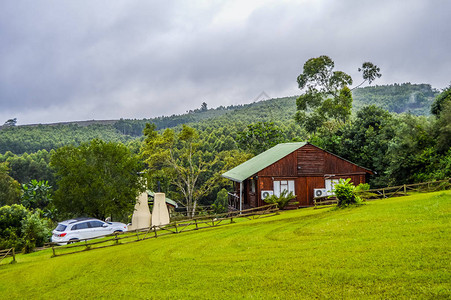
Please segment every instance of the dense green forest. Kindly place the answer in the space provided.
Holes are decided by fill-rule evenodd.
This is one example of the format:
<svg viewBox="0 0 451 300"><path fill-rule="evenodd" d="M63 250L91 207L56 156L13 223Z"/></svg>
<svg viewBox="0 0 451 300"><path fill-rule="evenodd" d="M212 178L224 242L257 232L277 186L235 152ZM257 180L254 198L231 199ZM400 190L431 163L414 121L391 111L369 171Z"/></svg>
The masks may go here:
<svg viewBox="0 0 451 300"><path fill-rule="evenodd" d="M354 90L353 97L354 109L358 110L364 106L373 104L389 111L390 112L401 113L405 112L415 115L430 115L430 107L439 91L435 90L428 84L418 84L404 83L402 84L398 84L379 86L370 86Z"/></svg>

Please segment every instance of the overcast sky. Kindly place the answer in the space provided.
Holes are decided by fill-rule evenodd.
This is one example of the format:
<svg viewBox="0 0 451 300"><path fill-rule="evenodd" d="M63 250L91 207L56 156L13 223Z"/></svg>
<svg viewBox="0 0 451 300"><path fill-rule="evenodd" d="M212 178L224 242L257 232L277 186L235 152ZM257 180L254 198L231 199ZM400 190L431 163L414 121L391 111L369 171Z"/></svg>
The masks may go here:
<svg viewBox="0 0 451 300"><path fill-rule="evenodd" d="M204 101L211 107L252 102L263 90L272 98L299 94L296 81L305 61L313 56L328 55L334 60L336 69L350 74L357 86L361 77L357 70L365 60L379 65L383 76L373 84L410 83L428 83L441 90L451 83L451 1L409 0L348 1L324 0L282 1L165 1L105 0L41 1L1 0L0 5L0 125L10 118L17 118L19 124L44 123L93 119L146 118L183 113L188 110L199 108Z"/></svg>

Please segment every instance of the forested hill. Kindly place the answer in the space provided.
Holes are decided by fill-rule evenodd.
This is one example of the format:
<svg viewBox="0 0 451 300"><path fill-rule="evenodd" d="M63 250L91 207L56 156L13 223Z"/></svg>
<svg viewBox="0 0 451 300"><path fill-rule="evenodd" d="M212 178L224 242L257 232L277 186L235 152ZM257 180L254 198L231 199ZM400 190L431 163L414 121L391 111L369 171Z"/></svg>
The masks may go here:
<svg viewBox="0 0 451 300"><path fill-rule="evenodd" d="M107 141L118 141L125 142L133 140L142 135L142 131L146 123L155 123L158 129L170 128L185 124L200 129L211 127L220 127L233 125L236 130L242 130L250 123L271 121L279 125L292 127L292 132L296 132L293 116L296 110L296 96L282 98L271 99L254 103L209 109L205 106L180 115L164 116L155 118L139 120L122 119L115 121L89 121L40 125L13 126L9 127L3 126L0 131L0 154L9 151L17 154L34 152L42 149L51 150L67 144L75 144L97 138ZM434 98L438 91L434 90L429 84L415 84L406 83L399 84L359 88L353 92L353 107L354 111L370 104L374 104L395 113L408 112L417 115L428 115Z"/></svg>
<svg viewBox="0 0 451 300"><path fill-rule="evenodd" d="M409 112L414 115L430 115L430 107L435 97L439 92L431 87L429 84L418 84L404 83L402 84L398 84L378 86L371 86L357 89L353 91L353 109L357 110L364 106L373 104L392 112L398 113Z"/></svg>

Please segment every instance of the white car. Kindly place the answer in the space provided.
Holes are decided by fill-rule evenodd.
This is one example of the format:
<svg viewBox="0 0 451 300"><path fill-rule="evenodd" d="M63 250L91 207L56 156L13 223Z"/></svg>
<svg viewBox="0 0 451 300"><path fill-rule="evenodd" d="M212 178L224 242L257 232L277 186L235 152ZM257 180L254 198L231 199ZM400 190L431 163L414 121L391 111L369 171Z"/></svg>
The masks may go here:
<svg viewBox="0 0 451 300"><path fill-rule="evenodd" d="M105 222L97 219L91 218L77 218L68 220L58 223L58 226L53 230L52 235L51 241L60 245L63 245L68 243L75 242L86 239L90 239L107 235L117 232L127 232L127 225L123 223L117 222Z"/></svg>

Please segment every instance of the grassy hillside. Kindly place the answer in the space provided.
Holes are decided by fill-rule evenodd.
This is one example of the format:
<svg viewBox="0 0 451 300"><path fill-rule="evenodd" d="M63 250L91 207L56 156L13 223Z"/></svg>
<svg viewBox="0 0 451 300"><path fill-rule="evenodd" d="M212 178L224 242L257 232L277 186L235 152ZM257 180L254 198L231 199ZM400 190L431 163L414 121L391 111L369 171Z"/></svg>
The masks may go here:
<svg viewBox="0 0 451 300"><path fill-rule="evenodd" d="M136 243L85 252L79 254L50 258L52 252L47 250L29 255L19 255L17 264L0 265L0 293L3 299L26 298L138 298L157 299L176 298L205 299L220 298L229 299L254 298L310 299L315 298L425 299L447 298L451 296L450 285L451 277L449 259L451 240L450 216L451 212L451 191L374 201L363 206L350 209L306 209L282 212L279 216L250 221L246 220L235 224L193 232L167 236Z"/></svg>

